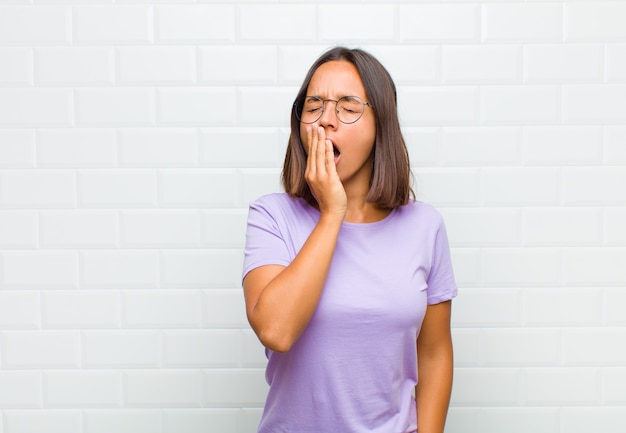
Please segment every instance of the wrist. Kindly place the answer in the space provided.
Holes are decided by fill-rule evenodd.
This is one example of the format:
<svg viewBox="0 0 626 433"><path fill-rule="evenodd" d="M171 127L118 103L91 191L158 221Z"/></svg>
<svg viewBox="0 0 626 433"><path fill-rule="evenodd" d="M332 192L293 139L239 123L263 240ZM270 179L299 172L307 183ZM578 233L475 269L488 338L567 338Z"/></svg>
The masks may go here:
<svg viewBox="0 0 626 433"><path fill-rule="evenodd" d="M320 218L318 222L319 225L330 226L335 226L340 227L344 220L346 212L339 210L326 210L320 212Z"/></svg>

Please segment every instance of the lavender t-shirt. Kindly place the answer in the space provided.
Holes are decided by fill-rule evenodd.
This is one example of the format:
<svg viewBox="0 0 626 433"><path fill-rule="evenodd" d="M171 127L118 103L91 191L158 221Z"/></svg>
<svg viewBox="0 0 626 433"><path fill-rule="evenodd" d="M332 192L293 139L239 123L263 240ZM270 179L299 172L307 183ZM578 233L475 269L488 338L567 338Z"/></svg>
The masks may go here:
<svg viewBox="0 0 626 433"><path fill-rule="evenodd" d="M457 294L445 228L440 214L432 207L415 200L404 206L394 208L386 218L378 222L361 224L343 222L321 300L309 324L299 339L287 353L266 350L268 361L266 377L270 387L258 433L402 433L415 432L417 423L412 390L417 382L416 341L427 305L448 301ZM301 199L292 198L285 194L269 194L252 203L249 212L243 275L260 266L274 264L287 266L294 258L319 220L319 212Z"/></svg>

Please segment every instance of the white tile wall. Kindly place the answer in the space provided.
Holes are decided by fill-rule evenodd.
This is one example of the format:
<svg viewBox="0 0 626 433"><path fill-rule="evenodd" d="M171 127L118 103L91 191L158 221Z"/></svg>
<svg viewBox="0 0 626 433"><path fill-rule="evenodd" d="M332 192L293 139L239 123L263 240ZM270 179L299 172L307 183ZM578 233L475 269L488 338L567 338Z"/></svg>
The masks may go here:
<svg viewBox="0 0 626 433"><path fill-rule="evenodd" d="M626 82L626 45L622 44L606 45L606 77L609 82Z"/></svg>
<svg viewBox="0 0 626 433"><path fill-rule="evenodd" d="M43 394L44 406L52 408L99 407L121 407L123 402L122 393L124 388L121 372L109 370L89 371L76 369L72 370L48 371L44 373L43 384Z"/></svg>
<svg viewBox="0 0 626 433"><path fill-rule="evenodd" d="M454 302L453 325L457 367L447 433L623 433L626 429L626 350L626 106L626 0L599 1L317 1L107 0L77 1L9 0L0 5L0 433L254 433L266 392L263 349L246 322L240 275L248 201L278 189L292 100L310 63L328 47L338 43L366 48L383 61L396 81L402 122L414 169L417 197L440 208L446 219L460 294Z"/></svg>
<svg viewBox="0 0 626 433"><path fill-rule="evenodd" d="M34 167L36 159L35 144L35 135L34 131L13 129L15 130L0 130L0 167L5 168L19 168Z"/></svg>
<svg viewBox="0 0 626 433"><path fill-rule="evenodd" d="M94 5L82 6L78 3L72 7L73 19L72 25L74 41L80 44L95 45L120 43L119 44L147 43L153 41L152 7L137 5L122 5L108 6Z"/></svg>
<svg viewBox="0 0 626 433"><path fill-rule="evenodd" d="M626 29L622 24L621 18L626 12L626 5L621 2L609 2L605 1L596 3L588 2L575 2L567 3L563 6L564 8L565 25L564 32L565 41L585 41L601 43L612 42L623 42L626 38Z"/></svg>
<svg viewBox="0 0 626 433"><path fill-rule="evenodd" d="M559 416L557 409L549 408L486 408L481 411L482 418L481 429L472 431L487 433L496 433L501 431L503 425L507 425L507 431L513 433L521 433L531 431L538 433L547 433L559 431Z"/></svg>
<svg viewBox="0 0 626 433"><path fill-rule="evenodd" d="M26 433L35 431L45 433L82 433L82 417L80 411L74 410L41 410L37 411L27 410L7 410L4 417L5 431L10 431Z"/></svg>
<svg viewBox="0 0 626 433"><path fill-rule="evenodd" d="M480 7L476 5L421 4L400 4L398 8L399 22L398 29L400 42L415 43L462 43L475 42L479 37L479 19ZM387 22L387 26L393 26L393 22Z"/></svg>
<svg viewBox="0 0 626 433"><path fill-rule="evenodd" d="M100 85L104 86L114 84L114 50L109 47L98 48L94 47L65 47L55 46L53 47L39 47L34 49L37 66L35 72L39 86L69 86L74 87L94 85Z"/></svg>
<svg viewBox="0 0 626 433"><path fill-rule="evenodd" d="M119 328L121 321L121 302L119 293L112 290L93 290L88 291L78 290L70 290L46 291L41 293L41 303L43 327L53 329L64 329ZM74 307L80 304L80 308Z"/></svg>
<svg viewBox="0 0 626 433"><path fill-rule="evenodd" d="M45 45L60 44L67 44L71 42L72 19L72 8L68 6L52 6L40 5L36 8L9 6L1 5L0 10L0 41L4 44L41 44Z"/></svg>
<svg viewBox="0 0 626 433"><path fill-rule="evenodd" d="M234 5L209 5L199 4L197 5L162 5L154 6L154 40L159 43L188 43L192 45L198 44L234 42L235 37L236 10Z"/></svg>
<svg viewBox="0 0 626 433"><path fill-rule="evenodd" d="M85 411L84 419L85 421L85 432L94 433L104 433L114 431L121 433L131 433L139 431L151 431L156 432L160 431L161 420L158 411L146 409L133 409L129 410L91 410Z"/></svg>
<svg viewBox="0 0 626 433"><path fill-rule="evenodd" d="M41 126L68 127L72 126L74 105L71 90L47 88L16 88L0 89L0 127L22 127Z"/></svg>
<svg viewBox="0 0 626 433"><path fill-rule="evenodd" d="M97 168L117 166L116 137L115 131L110 129L86 128L63 129L39 129L37 136L37 161L38 167L55 168L81 168L92 167Z"/></svg>
<svg viewBox="0 0 626 433"><path fill-rule="evenodd" d="M37 368L60 368L75 369L80 367L80 340L78 331L5 331L3 335L2 343L3 351L3 367L7 370L19 370Z"/></svg>
<svg viewBox="0 0 626 433"><path fill-rule="evenodd" d="M150 125L154 123L155 99L154 90L149 88L126 88L121 87L113 89L97 88L76 89L76 120L79 125L84 126L109 125L127 125L131 126Z"/></svg>
<svg viewBox="0 0 626 433"><path fill-rule="evenodd" d="M481 6L482 32L482 40L486 42L505 42L544 43L561 41L562 35L562 5L558 3L534 3L528 4L509 2L502 4L486 4Z"/></svg>
<svg viewBox="0 0 626 433"><path fill-rule="evenodd" d="M33 78L33 66L32 51L25 48L0 48L0 64L4 65L0 73L0 82L2 86L27 86L32 84Z"/></svg>

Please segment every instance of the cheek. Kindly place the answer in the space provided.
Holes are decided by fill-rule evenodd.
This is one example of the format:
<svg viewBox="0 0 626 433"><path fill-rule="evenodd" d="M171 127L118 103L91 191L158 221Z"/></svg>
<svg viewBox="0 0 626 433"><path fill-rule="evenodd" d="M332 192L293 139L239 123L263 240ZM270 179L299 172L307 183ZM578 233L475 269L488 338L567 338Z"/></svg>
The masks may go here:
<svg viewBox="0 0 626 433"><path fill-rule="evenodd" d="M364 117L363 122L359 131L360 139L365 143L372 146L375 141L376 137L376 127L375 120L370 116Z"/></svg>
<svg viewBox="0 0 626 433"><path fill-rule="evenodd" d="M359 140L362 144L364 150L370 153L373 148L375 141L376 137L376 133L374 128L368 128L360 131L360 140Z"/></svg>

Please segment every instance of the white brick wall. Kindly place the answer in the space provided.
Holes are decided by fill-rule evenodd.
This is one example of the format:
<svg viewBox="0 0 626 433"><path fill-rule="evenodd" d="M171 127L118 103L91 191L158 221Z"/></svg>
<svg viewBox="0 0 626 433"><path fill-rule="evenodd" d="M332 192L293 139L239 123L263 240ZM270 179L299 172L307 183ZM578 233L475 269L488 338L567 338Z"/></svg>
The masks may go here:
<svg viewBox="0 0 626 433"><path fill-rule="evenodd" d="M288 115L293 97L310 63L326 48L337 43L366 48L386 64L398 86L400 114L412 160L418 197L441 208L447 223L460 294L454 303L453 324L457 366L447 433L624 433L626 424L626 134L626 1L337 1L90 0L81 1L6 0L0 6L0 433L254 433L266 392L263 350L246 322L239 278L248 202L262 193L279 190L279 175L288 133Z"/></svg>

